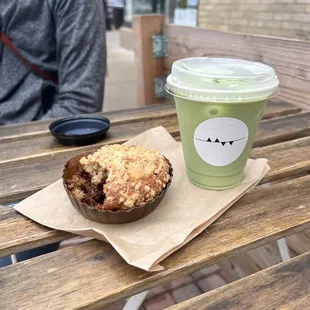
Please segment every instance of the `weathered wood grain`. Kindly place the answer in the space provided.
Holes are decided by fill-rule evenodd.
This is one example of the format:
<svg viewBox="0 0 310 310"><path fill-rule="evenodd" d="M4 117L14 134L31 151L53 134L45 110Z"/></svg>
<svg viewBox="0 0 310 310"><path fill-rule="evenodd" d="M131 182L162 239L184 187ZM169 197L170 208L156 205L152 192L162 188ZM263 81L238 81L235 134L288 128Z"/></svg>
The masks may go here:
<svg viewBox="0 0 310 310"><path fill-rule="evenodd" d="M95 240L71 247L11 266L0 269L0 300L4 300L4 309L32 309L34 303L38 308L61 309L99 309L105 305L152 287L164 282L213 264L236 255L242 251L257 247L284 236L304 230L310 226L310 193L309 188L310 176L276 184L266 188L256 188L247 194L205 231L192 241L169 257L163 262L164 270L156 273L148 273L130 266L123 261L110 245Z"/></svg>
<svg viewBox="0 0 310 310"><path fill-rule="evenodd" d="M176 115L175 107L173 103L168 104L155 104L144 107L129 109L118 111L99 113L98 114L109 118L112 124L117 125L127 123L131 123L144 120L153 119L157 119L169 115ZM18 136L20 140L25 136L33 135L40 136L49 134L49 130L48 127L53 120L48 120L46 121L40 121L2 126L0 130L0 140L10 138L16 139ZM295 106L277 98L275 98L270 100L264 113L263 118L266 119L298 113L302 110Z"/></svg>
<svg viewBox="0 0 310 310"><path fill-rule="evenodd" d="M271 169L268 173L263 180L264 183L274 181L285 178L293 177L306 172L310 171L310 136L305 138L298 139L263 147L258 147L254 148L251 152L250 157L254 159L263 157L268 159Z"/></svg>
<svg viewBox="0 0 310 310"><path fill-rule="evenodd" d="M298 107L289 103L278 98L272 98L274 99L270 99L264 113L263 118L264 119L268 119L286 115L295 114L301 112L301 108Z"/></svg>
<svg viewBox="0 0 310 310"><path fill-rule="evenodd" d="M151 106L142 107L101 113L95 113L104 116L108 118L115 125L127 123L131 123L144 120L160 118L167 115L176 114L175 106L172 104L154 104ZM48 127L53 120L47 120L43 121L39 121L1 126L0 133L0 139L19 136L19 137L33 135L45 135L49 133ZM276 102L275 104L271 104L270 111L276 114L276 116L297 113L301 110L294 106L284 102Z"/></svg>
<svg viewBox="0 0 310 310"><path fill-rule="evenodd" d="M98 145L109 143L121 143L146 130L161 125L171 129L171 133L178 131L175 106L168 104L162 104L163 108L159 109L159 105L155 105L154 111L151 107L137 110L139 113L136 115L129 110L129 117L121 111L120 115L114 113L114 121L111 117L112 125L107 137L105 140L97 144ZM44 130L32 132L33 127L26 127L33 125L30 123L24 127L31 132L4 137L0 135L0 162L7 161L11 161L20 158L38 157L44 154L49 154L58 152L65 152L78 149L78 147L72 147L64 146L58 143L55 138L51 136L48 130ZM267 119L289 113L294 113L299 111L299 109L281 102L274 102L268 105L264 114ZM21 124L17 125L1 126L0 133L7 132L7 127L12 128L12 133L22 129L25 125ZM45 122L43 126L48 126ZM85 149L91 148L89 145Z"/></svg>
<svg viewBox="0 0 310 310"><path fill-rule="evenodd" d="M75 235L65 232L57 231L57 232L36 223L20 214L11 207L0 206L0 257L3 256L44 245L49 244L73 237Z"/></svg>
<svg viewBox="0 0 310 310"><path fill-rule="evenodd" d="M49 134L37 136L37 135L24 136L22 140L17 137L6 139L1 139L0 144L0 164L4 162L11 161L20 158L35 158L43 155L54 154L63 152L67 152L69 153L75 151L81 152L84 150L95 149L104 144L122 143L146 130L159 126L163 126L169 130L173 134L178 134L179 132L176 114L171 115L166 115L156 118L139 121L134 123L129 123L118 125L112 125L104 140L94 145L79 147L75 146L71 147L60 145L55 138Z"/></svg>
<svg viewBox="0 0 310 310"><path fill-rule="evenodd" d="M280 94L276 97L288 103L290 103L299 107L303 109L304 110L310 110L310 104L309 106L310 99L309 94L304 92L286 87L287 88L282 88Z"/></svg>
<svg viewBox="0 0 310 310"><path fill-rule="evenodd" d="M60 178L64 164L68 158L80 152L80 149L59 153L42 156L4 163L0 164L0 202L2 204L22 199L32 194ZM299 139L264 147L257 147L253 149L250 158L256 158L265 157L269 159L269 163L271 167L270 171L262 181L263 183L278 180L284 178L291 178L305 172L310 171L310 137ZM27 167L27 173L25 173L25 167ZM91 145L89 149L94 148ZM23 178L19 177L23 174Z"/></svg>
<svg viewBox="0 0 310 310"><path fill-rule="evenodd" d="M307 100L302 103L301 107L310 106L310 92L309 88L310 74L310 44L309 42L290 39L267 37L244 34L236 34L232 33L215 31L201 28L196 28L172 25L165 25L164 32L168 40L168 56L165 60L164 66L166 70L170 70L173 62L178 59L189 57L197 57L202 56L246 59L246 60L262 62L271 66L274 68L280 80L281 90L287 89L291 91L295 94L302 94ZM299 96L293 96L289 98L297 105L299 104Z"/></svg>
<svg viewBox="0 0 310 310"><path fill-rule="evenodd" d="M231 310L235 309L242 310L255 309L259 310L264 309L309 309L310 305L309 286L308 286L310 274L310 252L287 261L245 278L189 300L169 308L169 310L198 310L202 309L215 310Z"/></svg>
<svg viewBox="0 0 310 310"><path fill-rule="evenodd" d="M258 130L254 144L254 146L263 146L276 143L283 141L287 141L301 137L308 136L310 133L310 111L305 113L299 113L295 115L286 116L268 120L264 120L262 121Z"/></svg>

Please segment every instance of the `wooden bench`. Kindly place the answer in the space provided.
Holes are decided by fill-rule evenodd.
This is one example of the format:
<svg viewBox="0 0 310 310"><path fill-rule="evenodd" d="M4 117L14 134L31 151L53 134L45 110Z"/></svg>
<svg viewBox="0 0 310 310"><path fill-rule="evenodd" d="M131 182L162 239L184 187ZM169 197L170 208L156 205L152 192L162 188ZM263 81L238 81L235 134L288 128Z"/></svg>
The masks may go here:
<svg viewBox="0 0 310 310"><path fill-rule="evenodd" d="M288 261L269 268L247 277L204 294L168 308L167 310L201 310L205 309L212 310L243 310L282 309L310 309L309 285L310 271L310 253L306 253Z"/></svg>
<svg viewBox="0 0 310 310"><path fill-rule="evenodd" d="M170 73L173 62L178 59L190 57L198 57L203 56L212 57L239 58L254 61L262 62L273 67L275 69L280 81L281 90L280 94L277 98L293 104L304 109L310 109L310 90L309 86L310 74L310 66L309 62L310 56L310 42L298 40L223 32L206 29L164 24L164 16L160 15L143 15L134 17L133 22L135 41L136 58L138 73L138 101L140 105L164 102L164 98L156 98L154 90L154 82L155 78L161 78L166 76ZM168 56L163 58L154 58L152 52L152 35L163 34L167 42L167 46Z"/></svg>

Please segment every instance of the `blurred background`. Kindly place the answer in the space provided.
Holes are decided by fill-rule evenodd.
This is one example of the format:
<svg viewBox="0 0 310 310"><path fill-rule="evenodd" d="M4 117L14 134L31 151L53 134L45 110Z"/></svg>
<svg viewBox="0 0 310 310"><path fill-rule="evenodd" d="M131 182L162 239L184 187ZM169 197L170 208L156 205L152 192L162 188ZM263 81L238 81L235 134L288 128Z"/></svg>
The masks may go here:
<svg viewBox="0 0 310 310"><path fill-rule="evenodd" d="M134 61L134 41L132 27L133 14L165 14L166 23L205 28L224 31L299 39L304 40L310 40L310 0L124 0L108 0L107 5L107 27L108 65L109 75L106 81L104 111L132 108L136 105L136 86L137 79Z"/></svg>

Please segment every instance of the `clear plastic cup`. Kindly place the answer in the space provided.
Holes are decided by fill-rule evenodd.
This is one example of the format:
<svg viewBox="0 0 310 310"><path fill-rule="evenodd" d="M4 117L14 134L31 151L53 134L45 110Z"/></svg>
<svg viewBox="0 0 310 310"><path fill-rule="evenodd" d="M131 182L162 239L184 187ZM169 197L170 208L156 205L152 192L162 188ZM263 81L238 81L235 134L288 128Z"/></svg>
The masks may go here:
<svg viewBox="0 0 310 310"><path fill-rule="evenodd" d="M268 99L278 93L279 82L273 68L260 63L233 59L211 58L201 57L203 58L189 58L176 61L172 67L172 73L167 77L166 91L174 96L176 106L181 137L188 177L192 183L201 187L216 190L222 190L233 187L240 181L261 119Z"/></svg>

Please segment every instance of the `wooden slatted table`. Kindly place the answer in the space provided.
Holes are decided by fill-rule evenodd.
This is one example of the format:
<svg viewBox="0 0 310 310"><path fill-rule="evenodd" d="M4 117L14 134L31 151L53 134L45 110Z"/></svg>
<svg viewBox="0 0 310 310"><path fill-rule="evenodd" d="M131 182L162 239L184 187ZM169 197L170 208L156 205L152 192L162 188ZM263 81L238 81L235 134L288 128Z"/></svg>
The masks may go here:
<svg viewBox="0 0 310 310"><path fill-rule="evenodd" d="M310 187L310 114L283 102L271 101L267 108L255 141L255 146L251 154L251 158L266 157L270 160L271 170L258 187L248 193L219 219L195 239L163 261L164 270L156 273L148 273L128 265L122 259L110 245L99 241L93 240L69 247L7 267L0 268L0 309L99 309L113 302L146 290L159 284L206 267L244 251L254 248L310 227ZM84 150L95 149L102 144L111 143L121 143L146 130L156 126L164 126L174 137L179 138L179 132L174 105L154 105L145 108L105 114L112 120L111 130L106 140L94 146L78 147L65 147L58 144L48 132L48 122L40 122L0 127L0 203L4 204L25 198L56 180L60 177L63 165L67 158ZM65 232L55 231L37 224L19 214L9 206L0 208L0 257L74 237L74 235Z"/></svg>

